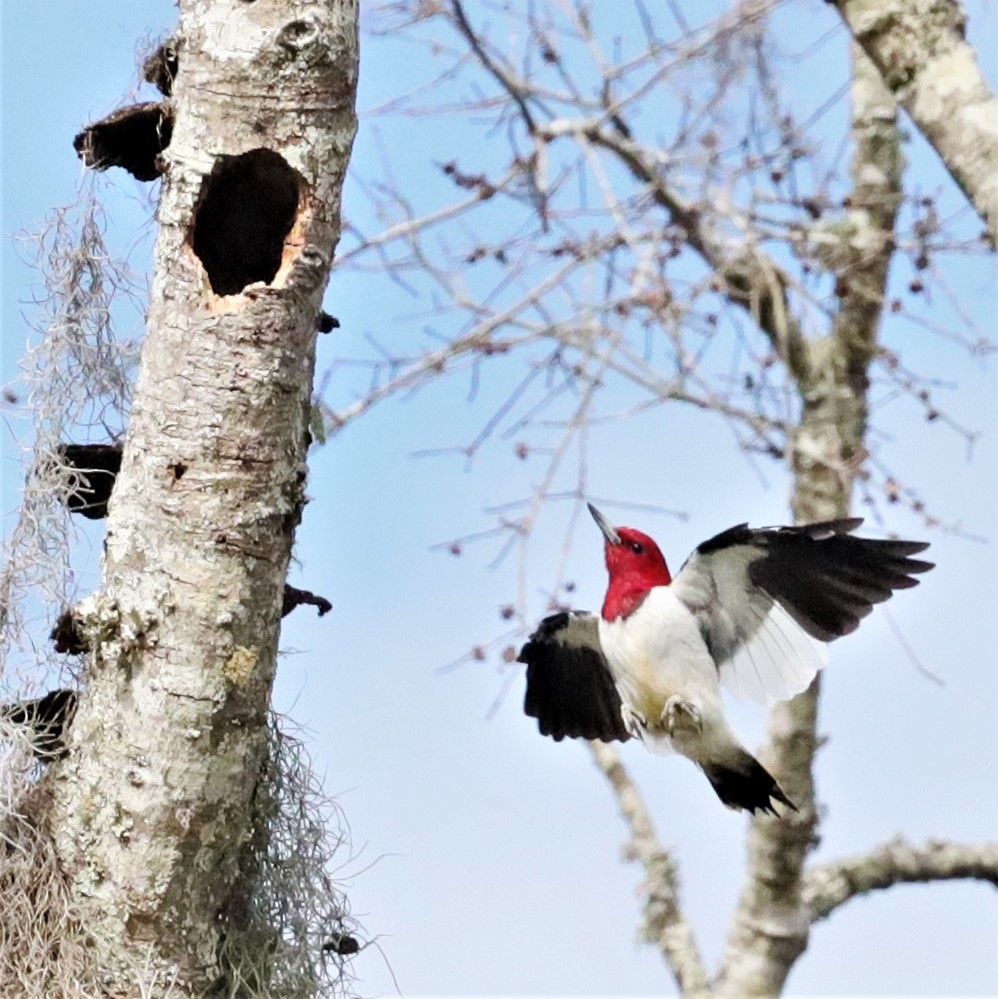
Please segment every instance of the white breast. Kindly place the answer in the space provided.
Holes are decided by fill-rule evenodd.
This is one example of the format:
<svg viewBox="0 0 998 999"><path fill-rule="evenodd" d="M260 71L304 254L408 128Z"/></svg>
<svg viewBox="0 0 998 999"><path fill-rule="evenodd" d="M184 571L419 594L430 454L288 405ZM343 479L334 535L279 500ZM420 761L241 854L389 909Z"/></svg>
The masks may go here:
<svg viewBox="0 0 998 999"><path fill-rule="evenodd" d="M653 588L638 609L627 618L609 622L599 619L599 631L601 644L624 704L646 720L649 729L654 730L667 700L675 694L694 703L704 714L711 715L721 707L717 669L704 641L695 615L665 586Z"/></svg>

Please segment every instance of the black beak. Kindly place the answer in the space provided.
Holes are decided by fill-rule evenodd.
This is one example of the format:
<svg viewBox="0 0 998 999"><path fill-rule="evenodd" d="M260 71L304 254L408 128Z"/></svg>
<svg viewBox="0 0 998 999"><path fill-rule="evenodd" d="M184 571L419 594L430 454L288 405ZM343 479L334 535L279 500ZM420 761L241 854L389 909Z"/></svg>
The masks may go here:
<svg viewBox="0 0 998 999"><path fill-rule="evenodd" d="M589 511L608 543L615 545L621 544L621 538L617 530L606 518L599 510L590 503L587 503Z"/></svg>

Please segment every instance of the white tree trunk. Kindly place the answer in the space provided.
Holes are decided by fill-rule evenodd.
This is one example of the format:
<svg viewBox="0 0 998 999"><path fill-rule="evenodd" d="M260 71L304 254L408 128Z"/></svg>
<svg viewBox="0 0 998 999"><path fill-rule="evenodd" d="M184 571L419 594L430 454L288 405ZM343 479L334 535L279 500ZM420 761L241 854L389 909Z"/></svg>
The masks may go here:
<svg viewBox="0 0 998 999"><path fill-rule="evenodd" d="M339 232L340 189L355 130L357 0L181 0L172 143L167 150L147 335L121 469L110 508L102 586L76 612L91 649L68 760L53 770L52 823L62 861L78 897L92 902L90 927L111 987L126 992L141 964L194 996L225 979L217 951L230 925L227 904L240 893L234 878L265 745L264 723L275 665L283 582L303 505L317 314Z"/></svg>

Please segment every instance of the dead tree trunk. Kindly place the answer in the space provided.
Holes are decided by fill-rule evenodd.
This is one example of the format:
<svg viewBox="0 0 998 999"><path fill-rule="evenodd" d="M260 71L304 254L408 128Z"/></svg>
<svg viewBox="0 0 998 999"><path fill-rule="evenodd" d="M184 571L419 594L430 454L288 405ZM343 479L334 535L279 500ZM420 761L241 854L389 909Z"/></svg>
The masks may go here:
<svg viewBox="0 0 998 999"><path fill-rule="evenodd" d="M181 0L179 29L171 43L172 135L160 163L164 178L147 334L121 468L110 507L102 585L75 613L91 652L66 762L53 769L51 822L62 863L92 915L90 928L111 993L130 994L136 967L146 967L158 982L175 982L173 995L200 995L226 981L218 956L233 899L239 898L236 871L265 745L264 725L274 671L283 583L303 504L317 317L338 235L341 185L355 130L357 0Z"/></svg>

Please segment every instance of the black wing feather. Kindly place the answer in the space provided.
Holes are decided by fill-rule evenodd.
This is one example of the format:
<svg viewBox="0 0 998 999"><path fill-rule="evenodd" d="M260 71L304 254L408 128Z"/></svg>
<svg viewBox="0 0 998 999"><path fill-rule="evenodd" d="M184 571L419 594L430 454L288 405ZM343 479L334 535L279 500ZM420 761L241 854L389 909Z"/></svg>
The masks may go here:
<svg viewBox="0 0 998 999"><path fill-rule="evenodd" d="M600 646L596 615L576 612L563 612L544 619L520 651L518 661L527 664L527 681L524 708L526 714L537 719L540 732L558 741L566 737L605 741L625 741L632 736L623 722L621 699Z"/></svg>
<svg viewBox="0 0 998 999"><path fill-rule="evenodd" d="M911 588L919 583L913 576L928 571L934 564L910 557L927 549L928 543L858 538L850 534L863 523L859 517L798 526L753 530L742 524L710 539L698 548L699 554L709 554L733 545L748 545L758 550L760 556L748 562L749 580L779 602L810 636L826 642L853 632L876 604L887 600L895 589Z"/></svg>

